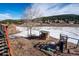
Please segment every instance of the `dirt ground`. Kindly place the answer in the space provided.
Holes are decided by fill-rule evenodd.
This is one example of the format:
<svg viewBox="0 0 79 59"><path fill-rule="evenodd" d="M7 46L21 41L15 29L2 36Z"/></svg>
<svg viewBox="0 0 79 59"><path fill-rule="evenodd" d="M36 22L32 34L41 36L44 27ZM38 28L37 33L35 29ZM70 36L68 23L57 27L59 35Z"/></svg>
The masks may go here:
<svg viewBox="0 0 79 59"><path fill-rule="evenodd" d="M11 39L10 42L12 50L13 57L14 56L48 56L46 54L33 47L33 46L39 42L44 43L48 42L45 40L35 40L37 39L30 40L23 38L18 38L16 39Z"/></svg>
<svg viewBox="0 0 79 59"><path fill-rule="evenodd" d="M79 24L66 24L54 23L50 24L44 23L39 23L35 22L33 23L32 21L32 26L38 27L39 25L39 27L43 26L47 26L52 27L50 26L57 27L79 27ZM25 26L29 25L31 24L28 22L27 25L26 24L26 23L19 25L20 26Z"/></svg>
<svg viewBox="0 0 79 59"><path fill-rule="evenodd" d="M14 39L10 40L12 50L13 54L13 56L44 56L46 55L42 52L34 48L33 47L33 43L36 43L32 41L32 43L30 40L22 38L16 38L18 39Z"/></svg>
<svg viewBox="0 0 79 59"><path fill-rule="evenodd" d="M53 41L53 42L57 42L59 41L54 38L51 38L50 36L50 40L35 40L37 39L29 40L24 38L20 38L12 39L10 41L13 54L13 56L48 56L48 55L41 51L33 47L33 46L39 42L43 43L47 43ZM74 47L77 46L72 43L68 43L68 49L69 49L70 53L68 53L68 50L65 50L64 49L64 53L61 53L59 52L51 55L54 56L75 56L79 55L79 47L75 49ZM51 41L51 39L52 39L52 40Z"/></svg>

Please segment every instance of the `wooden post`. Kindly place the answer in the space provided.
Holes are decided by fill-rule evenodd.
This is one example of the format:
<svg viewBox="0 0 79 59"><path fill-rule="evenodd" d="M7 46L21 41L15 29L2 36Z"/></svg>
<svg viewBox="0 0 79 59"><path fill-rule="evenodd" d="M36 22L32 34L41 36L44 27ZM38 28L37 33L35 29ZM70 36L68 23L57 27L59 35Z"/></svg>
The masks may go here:
<svg viewBox="0 0 79 59"><path fill-rule="evenodd" d="M65 49L67 49L67 45L68 37L66 35L65 40Z"/></svg>
<svg viewBox="0 0 79 59"><path fill-rule="evenodd" d="M67 49L67 45L68 37L69 36L63 35L60 34L60 40L63 40L64 44L64 48Z"/></svg>
<svg viewBox="0 0 79 59"><path fill-rule="evenodd" d="M79 45L79 39L76 46L76 49Z"/></svg>
<svg viewBox="0 0 79 59"><path fill-rule="evenodd" d="M59 46L59 50L62 54L63 53L64 45L63 37L60 33L60 37Z"/></svg>

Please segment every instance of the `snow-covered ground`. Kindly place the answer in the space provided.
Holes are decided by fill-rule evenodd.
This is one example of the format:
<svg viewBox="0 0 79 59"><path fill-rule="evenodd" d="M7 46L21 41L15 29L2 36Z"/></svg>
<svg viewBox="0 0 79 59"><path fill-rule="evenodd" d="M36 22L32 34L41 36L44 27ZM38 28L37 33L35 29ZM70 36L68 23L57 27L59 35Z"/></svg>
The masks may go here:
<svg viewBox="0 0 79 59"><path fill-rule="evenodd" d="M34 35L38 35L36 36L40 35L40 32L41 30L48 31L50 36L51 36L58 39L60 38L60 36L59 38L60 34L64 34L69 36L70 37L74 38L79 39L79 27L32 27L32 34ZM16 29L21 32L13 35L11 36L16 36L27 37L29 32L27 27L18 27L17 25ZM76 44L77 42L77 40L72 39L68 39L68 41Z"/></svg>

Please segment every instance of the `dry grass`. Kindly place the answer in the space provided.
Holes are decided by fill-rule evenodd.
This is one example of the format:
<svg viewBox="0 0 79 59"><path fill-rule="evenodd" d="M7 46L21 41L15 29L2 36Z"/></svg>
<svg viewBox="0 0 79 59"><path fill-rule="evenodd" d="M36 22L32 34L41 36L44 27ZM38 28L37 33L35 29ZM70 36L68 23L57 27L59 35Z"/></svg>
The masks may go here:
<svg viewBox="0 0 79 59"><path fill-rule="evenodd" d="M13 55L16 56L43 56L46 55L42 52L34 48L33 47L32 43L30 42L31 41L23 38L20 38L16 39L10 40L11 44L11 47L13 51Z"/></svg>
<svg viewBox="0 0 79 59"><path fill-rule="evenodd" d="M28 54L28 50L31 46L29 42L27 40L21 39L13 39L15 40L11 40L11 47L13 51L13 55L17 56L18 54L18 56L23 55L27 55Z"/></svg>
<svg viewBox="0 0 79 59"><path fill-rule="evenodd" d="M16 25L14 24L12 24L8 26L8 31L9 35L12 34L14 34L20 32L16 30Z"/></svg>
<svg viewBox="0 0 79 59"><path fill-rule="evenodd" d="M32 42L29 40L22 38L16 38L14 39L10 39L11 49L12 47L12 52L13 56L33 56L31 55L35 56L38 55L36 56L46 55L44 53L40 52L41 51L34 49L36 48L33 48ZM8 27L9 31L8 31L10 36L10 34L14 34L18 32L19 31L16 31L14 26L16 25L12 24Z"/></svg>
<svg viewBox="0 0 79 59"><path fill-rule="evenodd" d="M59 41L54 38L50 38L50 40L30 40L23 38L18 38L16 39L10 40L12 51L13 49L13 56L45 56L47 55L42 52L34 48L33 46L39 42L44 43L42 44L47 43L52 41L56 42ZM64 51L64 53L60 53L54 54L52 55L59 55L64 56L62 55L67 56L79 55L79 48L76 49L70 49L70 54L67 53L67 50ZM71 43L68 43L68 48L73 48L75 45Z"/></svg>

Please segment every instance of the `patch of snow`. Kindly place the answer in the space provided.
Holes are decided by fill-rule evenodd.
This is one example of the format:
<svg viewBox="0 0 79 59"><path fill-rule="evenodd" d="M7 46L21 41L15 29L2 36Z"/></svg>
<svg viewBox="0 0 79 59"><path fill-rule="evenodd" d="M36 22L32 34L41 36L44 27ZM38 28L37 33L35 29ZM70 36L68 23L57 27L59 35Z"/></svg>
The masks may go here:
<svg viewBox="0 0 79 59"><path fill-rule="evenodd" d="M39 36L40 34L40 32L41 30L48 31L50 36L51 36L58 39L60 38L60 36L59 38L60 34L64 34L68 36L68 37L72 37L73 38L79 39L79 27L32 27L32 31L31 31L33 35ZM12 35L15 36L28 37L28 34L29 32L27 27L19 27L17 26L16 28L19 32L20 30L20 33L14 34ZM73 43L77 43L77 40L72 39L68 38L70 39L68 41Z"/></svg>

